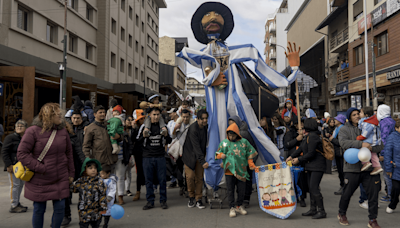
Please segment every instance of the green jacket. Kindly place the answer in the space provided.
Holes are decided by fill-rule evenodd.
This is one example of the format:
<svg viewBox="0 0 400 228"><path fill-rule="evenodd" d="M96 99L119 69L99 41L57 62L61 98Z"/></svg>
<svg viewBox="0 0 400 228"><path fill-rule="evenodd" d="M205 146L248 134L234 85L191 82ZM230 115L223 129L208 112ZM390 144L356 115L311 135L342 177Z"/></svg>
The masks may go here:
<svg viewBox="0 0 400 228"><path fill-rule="evenodd" d="M114 137L117 132L120 136L121 135L124 133L123 119L119 115L108 120L107 130L110 136Z"/></svg>

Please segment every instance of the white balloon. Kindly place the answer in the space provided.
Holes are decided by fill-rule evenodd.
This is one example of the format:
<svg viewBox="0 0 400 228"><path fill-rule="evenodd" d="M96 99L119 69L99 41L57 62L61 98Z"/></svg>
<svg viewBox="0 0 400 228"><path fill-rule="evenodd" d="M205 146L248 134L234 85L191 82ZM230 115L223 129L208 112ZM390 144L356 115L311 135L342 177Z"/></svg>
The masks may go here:
<svg viewBox="0 0 400 228"><path fill-rule="evenodd" d="M364 148L361 148L358 154L358 157L361 162L369 162L371 158L371 152L368 148L362 147Z"/></svg>

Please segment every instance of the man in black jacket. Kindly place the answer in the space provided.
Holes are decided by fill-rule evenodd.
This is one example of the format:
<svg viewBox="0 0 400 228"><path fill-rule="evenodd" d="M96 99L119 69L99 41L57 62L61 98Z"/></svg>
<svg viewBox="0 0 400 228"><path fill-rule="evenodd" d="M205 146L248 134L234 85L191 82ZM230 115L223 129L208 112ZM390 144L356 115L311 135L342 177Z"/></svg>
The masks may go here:
<svg viewBox="0 0 400 228"><path fill-rule="evenodd" d="M196 206L200 209L206 208L205 207L202 202L202 193L204 170L208 168L209 164L205 160L207 140L207 125L208 113L204 109L200 109L197 114L197 122L194 123L189 127L185 143L183 147L182 161L184 162L185 166L187 188L189 195L190 199L188 205L188 207L192 208ZM194 203L196 199L197 203Z"/></svg>
<svg viewBox="0 0 400 228"><path fill-rule="evenodd" d="M80 144L82 147L84 136L84 130L88 124L88 122L84 122L83 119L81 112L80 112L76 110L76 111L73 112L71 116L71 120L73 127L74 134L77 136L78 140L77 140Z"/></svg>
<svg viewBox="0 0 400 228"><path fill-rule="evenodd" d="M139 137L137 143L143 144L143 165L146 183L146 197L148 202L143 208L143 210L147 210L153 208L154 206L155 197L153 185L154 174L156 173L160 186L160 202L162 209L167 209L168 207L166 203L167 199L166 188L166 170L165 149L165 144L169 144L172 140L169 134L161 135L161 131L159 123L159 120L161 116L161 110L158 108L151 108L149 111L151 122L150 133L150 137L144 137L143 131L144 127L143 124L139 132Z"/></svg>

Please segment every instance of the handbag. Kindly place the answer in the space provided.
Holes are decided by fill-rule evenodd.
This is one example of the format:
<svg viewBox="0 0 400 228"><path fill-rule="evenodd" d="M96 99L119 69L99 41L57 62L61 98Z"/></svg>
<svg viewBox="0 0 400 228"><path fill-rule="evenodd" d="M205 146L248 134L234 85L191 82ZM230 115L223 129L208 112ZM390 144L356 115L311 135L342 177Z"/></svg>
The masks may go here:
<svg viewBox="0 0 400 228"><path fill-rule="evenodd" d="M15 177L24 181L30 181L33 176L34 176L34 172L29 169L29 168L25 166L19 161L13 167L13 169ZM57 132L57 130L53 130L53 131L45 147L37 160L41 163L47 153L53 142L56 134Z"/></svg>

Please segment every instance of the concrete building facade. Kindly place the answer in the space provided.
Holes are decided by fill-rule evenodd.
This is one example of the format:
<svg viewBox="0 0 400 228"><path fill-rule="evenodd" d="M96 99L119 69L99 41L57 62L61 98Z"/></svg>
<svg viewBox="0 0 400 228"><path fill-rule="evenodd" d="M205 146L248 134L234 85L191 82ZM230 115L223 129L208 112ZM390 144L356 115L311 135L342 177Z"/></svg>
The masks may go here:
<svg viewBox="0 0 400 228"><path fill-rule="evenodd" d="M188 77L187 80L187 89L189 92L189 94L198 94L205 95L205 90L204 85L195 78L191 77Z"/></svg>

